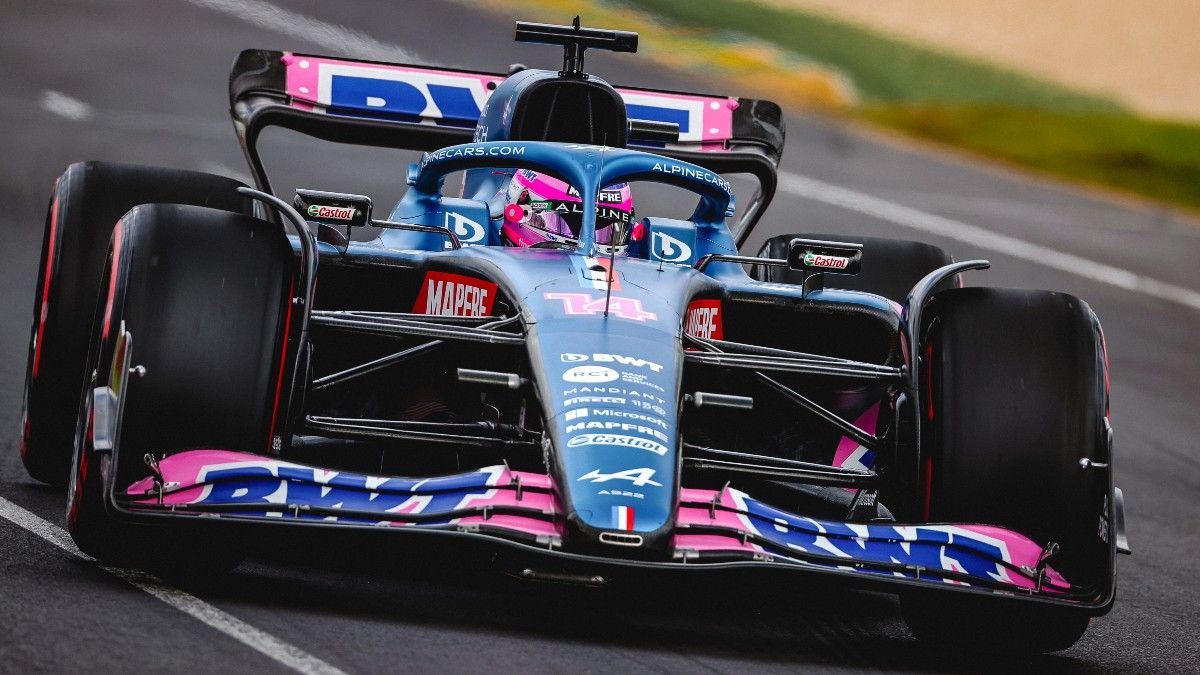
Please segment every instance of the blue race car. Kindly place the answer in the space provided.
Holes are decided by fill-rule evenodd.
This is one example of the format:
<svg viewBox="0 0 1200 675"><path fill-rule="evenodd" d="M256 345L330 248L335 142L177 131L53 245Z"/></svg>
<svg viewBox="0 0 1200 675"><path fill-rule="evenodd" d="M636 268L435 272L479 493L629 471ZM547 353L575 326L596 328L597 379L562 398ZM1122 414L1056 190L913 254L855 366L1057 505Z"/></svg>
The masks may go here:
<svg viewBox="0 0 1200 675"><path fill-rule="evenodd" d="M71 165L54 186L35 300L21 454L35 479L69 485L68 529L81 549L104 562L197 573L229 569L242 557L245 532L280 526L386 530L436 547L454 537L522 555L527 576L586 581L707 569L772 569L898 593L909 624L920 638L1006 650L1047 651L1069 647L1115 600L1115 553L1125 550L1122 497L1112 482L1107 363L1100 324L1086 302L1060 292L962 287L961 274L989 266L916 242L807 231L769 237L756 257L740 253L773 196L784 136L780 108L769 101L611 86L583 69L586 49L636 52L637 34L579 27L517 22L517 40L563 46L562 70L514 69L506 76L256 50L238 56L230 78L231 112L257 186L194 172L93 162ZM257 145L261 131L274 125L332 142L425 151L406 174L407 193L382 220L366 195L301 189L288 202L272 192ZM753 185L736 202L731 177ZM449 176L462 177L457 197L445 194Z"/></svg>

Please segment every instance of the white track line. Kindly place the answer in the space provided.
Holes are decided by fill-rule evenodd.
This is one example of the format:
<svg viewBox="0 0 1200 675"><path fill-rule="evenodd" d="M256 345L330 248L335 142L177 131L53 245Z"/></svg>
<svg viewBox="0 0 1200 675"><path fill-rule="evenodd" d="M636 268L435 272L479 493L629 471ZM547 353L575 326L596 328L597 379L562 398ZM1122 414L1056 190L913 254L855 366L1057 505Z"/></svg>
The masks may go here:
<svg viewBox="0 0 1200 675"><path fill-rule="evenodd" d="M58 91L48 90L42 92L39 102L40 106L45 110L61 117L77 122L86 121L93 116L93 110L91 106L84 102Z"/></svg>
<svg viewBox="0 0 1200 675"><path fill-rule="evenodd" d="M257 628L194 596L170 586L153 576L138 571L101 566L100 568L169 605L289 668L301 673L323 675L346 675L342 671L322 660ZM77 557L87 560L91 558L78 549L66 531L0 496L0 516Z"/></svg>
<svg viewBox="0 0 1200 675"><path fill-rule="evenodd" d="M399 46L375 39L362 32L342 25L330 23L302 15L260 0L187 0L193 4L229 15L249 24L321 46L335 54L344 55L373 60L418 64L423 62L411 52Z"/></svg>
<svg viewBox="0 0 1200 675"><path fill-rule="evenodd" d="M895 224L951 239L1086 278L1104 284L1162 299L1200 311L1200 292L1147 277L1122 269L990 231L986 229L875 197L861 192L783 170L779 175L779 189L787 193L862 213ZM402 60L414 63L421 62L416 56L401 47L377 40L352 29L327 23L282 9L262 0L188 0L194 4L231 15L249 23L313 42L342 53L348 49L379 60Z"/></svg>
<svg viewBox="0 0 1200 675"><path fill-rule="evenodd" d="M816 179L785 171L779 173L779 191L857 212L882 220L1052 268L1104 284L1162 299L1200 311L1200 292L1137 274L1133 272L994 232L977 226L937 215Z"/></svg>

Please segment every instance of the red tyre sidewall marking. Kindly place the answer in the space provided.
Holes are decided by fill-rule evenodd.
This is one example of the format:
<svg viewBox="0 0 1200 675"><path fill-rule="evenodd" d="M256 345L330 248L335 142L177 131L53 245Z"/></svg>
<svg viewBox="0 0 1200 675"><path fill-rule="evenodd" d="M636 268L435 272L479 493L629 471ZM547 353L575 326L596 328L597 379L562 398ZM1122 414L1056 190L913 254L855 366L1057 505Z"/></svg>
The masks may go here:
<svg viewBox="0 0 1200 675"><path fill-rule="evenodd" d="M927 522L931 515L933 458L931 454L926 453L923 459L924 495L924 518ZM933 392L932 385L933 351L933 344L926 345L925 361L927 397L927 418L931 423L934 419Z"/></svg>
<svg viewBox="0 0 1200 675"><path fill-rule="evenodd" d="M50 228L42 292L32 367L31 371L33 379L38 376L46 321L48 315L49 297L57 243L57 236L59 212L59 203L56 183L55 190L55 196L51 205Z"/></svg>
<svg viewBox="0 0 1200 675"><path fill-rule="evenodd" d="M113 239L113 255L110 272L110 280L108 290L101 338L107 338L110 332L113 306L116 288L118 284L118 272L123 232L123 220L119 220L114 228Z"/></svg>
<svg viewBox="0 0 1200 675"><path fill-rule="evenodd" d="M94 415L92 409L88 405L88 422L84 437L79 440L80 446L80 451L79 465L76 473L74 489L71 497L68 515L68 525L70 529L75 529L79 510L83 497L84 486L86 482L88 473L88 464L91 447L90 441L94 430Z"/></svg>
<svg viewBox="0 0 1200 675"><path fill-rule="evenodd" d="M1105 402L1105 417L1111 420L1111 396L1109 366L1109 360L1106 339L1102 328L1099 328L1099 333L1102 350L1104 374Z"/></svg>
<svg viewBox="0 0 1200 675"><path fill-rule="evenodd" d="M292 312L295 287L295 276L290 280L287 298L287 308L285 322L285 330L283 337L277 377L277 384L267 442L268 453L272 451L272 440L275 434L275 429L286 365L286 358L288 350L288 342L292 317Z"/></svg>
<svg viewBox="0 0 1200 675"><path fill-rule="evenodd" d="M926 375L927 397L927 418L931 423L934 419L934 411L933 400L932 381L933 349L932 344L926 346Z"/></svg>
<svg viewBox="0 0 1200 675"><path fill-rule="evenodd" d="M926 455L924 459L924 518L927 522L930 518L931 510L932 482L932 472L933 464L931 455Z"/></svg>
<svg viewBox="0 0 1200 675"><path fill-rule="evenodd" d="M23 412L22 423L22 432L19 449L21 458L25 458L28 453L28 444L30 437L30 424L27 410Z"/></svg>

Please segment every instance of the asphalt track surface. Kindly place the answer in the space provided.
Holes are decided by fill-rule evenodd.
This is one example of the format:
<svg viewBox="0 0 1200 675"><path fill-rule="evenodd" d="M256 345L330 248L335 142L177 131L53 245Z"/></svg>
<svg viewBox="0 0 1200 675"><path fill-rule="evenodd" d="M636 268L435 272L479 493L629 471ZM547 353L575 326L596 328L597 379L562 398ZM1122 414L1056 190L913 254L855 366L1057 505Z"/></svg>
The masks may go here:
<svg viewBox="0 0 1200 675"><path fill-rule="evenodd" d="M556 64L554 51L511 44L509 20L461 6L429 2L241 3L220 1L11 2L0 5L0 485L0 671L284 671L499 670L571 671L919 670L1192 671L1200 670L1200 505L1200 450L1197 446L1200 372L1200 223L1157 209L1103 199L999 170L885 143L827 120L790 114L783 186L760 234L807 230L922 239L944 246L960 258L989 257L995 268L971 277L970 283L1065 290L1089 301L1105 323L1112 365L1117 484L1125 490L1133 556L1119 559L1120 582L1117 606L1067 652L1030 660L1002 661L934 652L911 640L892 597L787 585L705 586L603 590L525 586L487 572L448 573L382 554L349 561L315 543L303 550L251 559L220 584L179 590L118 570L109 572L59 546L65 496L28 479L18 459L18 422L30 313L46 200L52 180L69 162L108 159L242 175L245 171L226 113L226 71L238 49L260 47L379 56L402 48L410 58L477 69L503 69L508 63ZM355 154L282 138L275 157L315 187L393 197L404 165L382 153ZM634 57L589 56L591 69L615 82L709 91L721 87L668 74Z"/></svg>

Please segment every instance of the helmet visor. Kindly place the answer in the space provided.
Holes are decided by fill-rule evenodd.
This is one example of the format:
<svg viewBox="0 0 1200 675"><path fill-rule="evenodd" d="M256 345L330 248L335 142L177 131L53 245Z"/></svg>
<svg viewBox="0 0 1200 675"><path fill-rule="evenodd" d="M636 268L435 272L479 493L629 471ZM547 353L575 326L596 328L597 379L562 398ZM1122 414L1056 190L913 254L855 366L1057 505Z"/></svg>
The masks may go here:
<svg viewBox="0 0 1200 675"><path fill-rule="evenodd" d="M582 205L578 202L545 201L532 203L532 214L528 224L551 233L576 239L582 227ZM602 244L610 244L620 231L627 230L633 215L628 211L608 206L597 206L596 233L596 242Z"/></svg>

